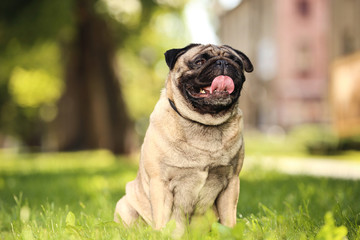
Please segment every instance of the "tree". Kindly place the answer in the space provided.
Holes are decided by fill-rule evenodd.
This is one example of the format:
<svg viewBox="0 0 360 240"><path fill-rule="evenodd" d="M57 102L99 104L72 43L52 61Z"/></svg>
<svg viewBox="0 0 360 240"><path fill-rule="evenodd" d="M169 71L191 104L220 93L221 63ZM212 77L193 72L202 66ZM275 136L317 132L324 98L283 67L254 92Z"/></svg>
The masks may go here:
<svg viewBox="0 0 360 240"><path fill-rule="evenodd" d="M119 78L116 73L114 61L115 59L115 48L112 36L104 19L94 12L92 5L93 2L88 0L79 0L76 2L75 21L75 26L76 32L74 40L70 46L70 51L67 57L66 70L65 74L66 88L63 96L59 102L59 113L56 123L56 132L59 150L69 150L84 149L105 148L117 153L128 153L130 149L132 127L126 109L119 83Z"/></svg>
<svg viewBox="0 0 360 240"><path fill-rule="evenodd" d="M181 0L175 1L161 0L157 1L147 0L112 1L106 0L5 0L0 2L0 81L0 147L2 135L10 135L15 136L27 145L44 149L72 150L102 148L106 148L116 153L124 153L129 152L133 137L132 133L134 116L129 117L126 105L131 107L137 118L148 114L148 110L135 110L148 104L144 88L140 98L134 93L125 92L125 99L118 72L125 73L130 64L135 76L144 71L138 79L151 88L158 98L160 83L154 69L159 69L158 64L168 46L174 47L175 42L179 42L178 30L172 26L166 28L174 32L177 40L169 38L163 26L157 26L158 32L154 31L154 25L158 25L158 16L167 16L161 22L167 24L174 20L175 25L179 25L180 13L185 1ZM36 73L45 76L35 90L30 82L25 80ZM131 60L123 61L121 66L116 62L120 51L121 56L130 56ZM141 86L139 82L131 82L131 89ZM48 98L38 97L46 92L54 94ZM27 88L25 102L19 98ZM143 44L152 44L151 51L142 51L142 49L150 49ZM127 83L132 81L132 76L127 78ZM58 84L58 79L63 79L62 84ZM151 104L153 104L155 97L151 97ZM23 87L27 84L32 87Z"/></svg>

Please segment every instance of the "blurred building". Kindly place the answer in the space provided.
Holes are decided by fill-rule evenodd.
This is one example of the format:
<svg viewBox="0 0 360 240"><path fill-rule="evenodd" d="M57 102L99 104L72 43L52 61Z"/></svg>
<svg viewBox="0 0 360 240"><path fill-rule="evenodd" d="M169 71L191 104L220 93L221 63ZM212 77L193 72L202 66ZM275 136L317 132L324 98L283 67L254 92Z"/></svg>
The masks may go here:
<svg viewBox="0 0 360 240"><path fill-rule="evenodd" d="M256 127L265 128L275 125L279 125L286 128L305 123L321 123L330 121L329 92L330 67L332 62L338 58L360 50L360 29L357 25L360 21L360 1L356 0L265 0L244 0L234 9L222 13L220 18L219 35L223 44L228 44L246 53L252 61L255 67L254 73L248 75L248 80L246 84L240 101L245 114L247 123Z"/></svg>

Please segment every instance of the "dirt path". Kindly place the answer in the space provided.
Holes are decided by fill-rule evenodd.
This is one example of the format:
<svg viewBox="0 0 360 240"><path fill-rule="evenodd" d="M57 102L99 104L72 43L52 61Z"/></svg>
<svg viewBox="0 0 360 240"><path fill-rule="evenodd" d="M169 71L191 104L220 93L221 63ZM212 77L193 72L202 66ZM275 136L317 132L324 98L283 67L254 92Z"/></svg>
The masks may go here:
<svg viewBox="0 0 360 240"><path fill-rule="evenodd" d="M244 165L244 169L249 169L254 166L259 166L271 170L276 170L284 173L291 174L301 174L315 176L328 177L344 179L360 179L360 162L353 161L339 160L322 159L314 158L298 158L276 157L250 157L245 157Z"/></svg>

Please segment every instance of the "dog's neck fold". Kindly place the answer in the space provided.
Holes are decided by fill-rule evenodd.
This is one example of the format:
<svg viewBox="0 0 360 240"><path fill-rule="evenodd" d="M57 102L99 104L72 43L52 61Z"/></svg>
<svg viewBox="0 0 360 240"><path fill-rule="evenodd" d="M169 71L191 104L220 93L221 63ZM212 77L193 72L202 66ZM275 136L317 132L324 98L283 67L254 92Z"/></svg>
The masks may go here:
<svg viewBox="0 0 360 240"><path fill-rule="evenodd" d="M186 120L196 123L203 125L205 125L199 122L197 122L188 118L183 116L178 110L174 102L175 101L172 101L169 97L168 99L169 103L172 109L181 117Z"/></svg>
<svg viewBox="0 0 360 240"><path fill-rule="evenodd" d="M168 100L170 104L170 105L175 112L180 116L184 118L181 114L177 109L174 102L170 99L168 97Z"/></svg>

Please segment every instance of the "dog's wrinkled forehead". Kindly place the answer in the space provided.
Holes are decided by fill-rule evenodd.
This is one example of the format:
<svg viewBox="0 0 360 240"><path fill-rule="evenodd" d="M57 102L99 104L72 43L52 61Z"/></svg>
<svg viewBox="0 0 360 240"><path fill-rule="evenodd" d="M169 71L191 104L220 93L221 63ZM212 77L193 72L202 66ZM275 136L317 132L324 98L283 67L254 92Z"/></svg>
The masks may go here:
<svg viewBox="0 0 360 240"><path fill-rule="evenodd" d="M178 49L173 49L169 50L165 53L165 57L167 65L168 65L170 70L174 70L173 69L178 61L180 66L184 66L186 62L188 62L192 60L198 56L202 54L206 54L211 56L228 57L231 55L238 57L243 62L246 72L250 72L253 71L253 67L250 61L246 55L240 51L233 48L227 45L218 46L210 44L206 45L196 44L190 44L184 48Z"/></svg>
<svg viewBox="0 0 360 240"><path fill-rule="evenodd" d="M174 68L176 63L179 62L183 62L187 60L188 61L200 54L204 52L208 52L210 55L215 56L222 53L220 52L225 50L225 46L218 46L209 44L207 45L195 44L191 44L183 48L175 49L171 49L165 52L165 56L166 62L170 69L171 70Z"/></svg>
<svg viewBox="0 0 360 240"><path fill-rule="evenodd" d="M225 46L219 46L208 44L210 45L200 45L193 48L189 49L187 53L183 55L183 59L186 61L192 60L194 58L202 54L206 54L205 53L211 56L226 56L231 54L235 55L237 54L227 47Z"/></svg>

